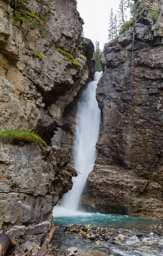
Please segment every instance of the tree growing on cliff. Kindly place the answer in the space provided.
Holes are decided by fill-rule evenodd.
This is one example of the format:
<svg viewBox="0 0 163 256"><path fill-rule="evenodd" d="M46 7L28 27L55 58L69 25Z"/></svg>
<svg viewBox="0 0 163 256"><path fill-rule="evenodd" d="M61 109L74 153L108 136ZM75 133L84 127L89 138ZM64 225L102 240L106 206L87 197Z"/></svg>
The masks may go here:
<svg viewBox="0 0 163 256"><path fill-rule="evenodd" d="M113 10L111 7L110 16L109 24L108 35L108 41L109 41L113 40L113 36L114 24L114 17Z"/></svg>
<svg viewBox="0 0 163 256"><path fill-rule="evenodd" d="M110 13L109 25L108 34L108 41L111 41L117 37L118 33L118 27L117 16L118 15L114 14L112 7Z"/></svg>
<svg viewBox="0 0 163 256"><path fill-rule="evenodd" d="M98 72L102 71L101 58L100 60L101 56L101 51L99 46L99 42L96 41L95 44L95 50L93 56L95 60L95 67L96 71L100 71Z"/></svg>
<svg viewBox="0 0 163 256"><path fill-rule="evenodd" d="M117 14L114 14L113 9L111 8L109 20L108 37L108 41L112 41L114 39L118 36L118 33L122 31L122 25L129 21L133 15L134 9L134 0L120 0L119 6Z"/></svg>
<svg viewBox="0 0 163 256"><path fill-rule="evenodd" d="M128 0L120 0L120 2L118 10L119 25L120 27L126 20L126 9L127 11Z"/></svg>

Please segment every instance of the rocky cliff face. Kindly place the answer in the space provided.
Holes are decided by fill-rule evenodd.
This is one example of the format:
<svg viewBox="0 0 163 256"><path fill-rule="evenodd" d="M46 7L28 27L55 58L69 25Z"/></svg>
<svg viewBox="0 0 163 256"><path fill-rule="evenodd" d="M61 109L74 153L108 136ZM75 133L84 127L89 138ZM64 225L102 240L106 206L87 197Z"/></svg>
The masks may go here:
<svg viewBox="0 0 163 256"><path fill-rule="evenodd" d="M49 146L48 149L42 149L38 146L22 144L23 145L0 145L0 229L6 230L17 239L27 239L34 240L40 243L41 239L50 228L52 219L52 208L62 196L72 186L71 177L77 173L72 169L71 158L71 146L73 123L73 114L71 122L67 123L66 117L71 110L75 113L73 106L78 93L88 80L90 76L91 61L93 50L93 46L90 41L81 37L83 22L76 9L76 1L70 0L37 1L33 0L19 1L15 0L5 0L0 2L0 131L7 129L22 129L36 132L43 137Z"/></svg>
<svg viewBox="0 0 163 256"><path fill-rule="evenodd" d="M84 207L90 210L97 210L106 213L128 213L132 215L158 216L163 218L163 114L163 1L136 1L138 13L134 22L119 38L105 45L103 63L105 67L104 74L98 85L97 92L97 97L102 113L100 135L97 147L99 154L93 171L88 178L87 187L84 194L82 203Z"/></svg>

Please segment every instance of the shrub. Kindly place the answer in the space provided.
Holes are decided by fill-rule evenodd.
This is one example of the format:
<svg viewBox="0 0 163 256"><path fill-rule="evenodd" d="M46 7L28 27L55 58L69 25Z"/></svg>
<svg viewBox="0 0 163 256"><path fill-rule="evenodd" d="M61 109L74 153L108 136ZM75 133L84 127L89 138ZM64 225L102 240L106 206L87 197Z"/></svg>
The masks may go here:
<svg viewBox="0 0 163 256"><path fill-rule="evenodd" d="M134 22L134 19L130 19L130 20L123 23L119 32L119 34L123 34Z"/></svg>
<svg viewBox="0 0 163 256"><path fill-rule="evenodd" d="M6 130L0 133L0 140L4 143L10 143L27 142L33 144L37 144L41 146L47 147L47 145L45 141L38 135L28 131L22 130Z"/></svg>

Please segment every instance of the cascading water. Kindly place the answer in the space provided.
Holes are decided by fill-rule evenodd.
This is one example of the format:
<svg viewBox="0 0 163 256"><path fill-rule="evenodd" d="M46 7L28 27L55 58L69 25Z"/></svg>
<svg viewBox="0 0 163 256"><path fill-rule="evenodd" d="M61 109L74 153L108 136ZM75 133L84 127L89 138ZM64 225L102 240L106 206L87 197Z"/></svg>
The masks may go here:
<svg viewBox="0 0 163 256"><path fill-rule="evenodd" d="M100 121L100 109L98 108L98 104L96 98L96 90L97 84L103 72L96 72L95 75L94 81L90 82L85 90L84 90L78 103L77 115L76 120L76 130L73 150L73 154L74 168L78 171L78 176L73 178L73 185L72 189L66 194L60 206L55 207L53 212L54 216L61 214L63 214L63 210L67 215L68 209L72 212L77 210L79 205L81 195L87 180L88 175L92 171L95 159L96 159L96 143L98 138Z"/></svg>

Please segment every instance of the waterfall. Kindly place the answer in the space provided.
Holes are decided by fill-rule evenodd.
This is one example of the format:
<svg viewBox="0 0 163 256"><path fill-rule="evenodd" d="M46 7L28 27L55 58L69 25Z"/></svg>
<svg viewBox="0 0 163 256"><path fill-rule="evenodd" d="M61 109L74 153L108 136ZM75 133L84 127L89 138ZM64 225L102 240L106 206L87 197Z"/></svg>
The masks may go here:
<svg viewBox="0 0 163 256"><path fill-rule="evenodd" d="M86 88L81 95L78 104L77 108L76 125L75 137L74 141L73 152L73 156L74 168L78 171L78 176L73 178L73 185L72 189L65 195L63 200L60 206L56 206L53 211L54 216L58 215L64 209L68 209L75 212L78 208L81 196L89 174L93 169L95 158L96 160L96 143L98 139L100 122L100 110L96 98L96 90L97 84L103 72L96 72L95 74L94 81L90 82Z"/></svg>

